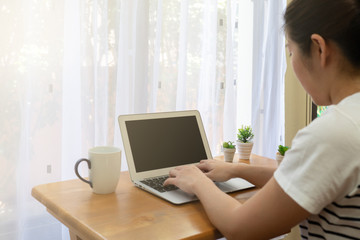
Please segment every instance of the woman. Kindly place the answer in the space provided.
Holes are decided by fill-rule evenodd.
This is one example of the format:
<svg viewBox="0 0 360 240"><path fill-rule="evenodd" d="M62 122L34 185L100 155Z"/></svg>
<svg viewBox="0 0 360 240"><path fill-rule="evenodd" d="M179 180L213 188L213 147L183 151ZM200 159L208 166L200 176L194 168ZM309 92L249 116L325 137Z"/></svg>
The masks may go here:
<svg viewBox="0 0 360 240"><path fill-rule="evenodd" d="M203 160L196 166L185 166L176 168L170 171L168 180L164 184L174 184L186 192L196 194L203 205L212 223L229 239L267 239L286 233L294 226L300 224L301 235L303 239L360 239L360 0L293 0L289 5L284 16L288 50L291 57L292 66L298 79L317 105L332 105L326 114L312 122L309 126L299 131L292 143L292 147L277 170L240 164L230 164L214 160ZM262 188L257 194L243 204L218 190L211 180L224 181L233 177L241 177Z"/></svg>

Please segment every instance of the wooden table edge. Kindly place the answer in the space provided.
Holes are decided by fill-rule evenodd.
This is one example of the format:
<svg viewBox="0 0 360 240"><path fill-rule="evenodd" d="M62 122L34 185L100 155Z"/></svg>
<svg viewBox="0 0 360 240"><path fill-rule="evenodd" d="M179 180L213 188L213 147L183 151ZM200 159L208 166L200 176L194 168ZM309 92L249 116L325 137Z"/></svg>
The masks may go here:
<svg viewBox="0 0 360 240"><path fill-rule="evenodd" d="M37 200L44 205L49 213L57 219L69 229L71 240L91 239L98 240L107 239L102 235L100 234L90 227L85 224L83 224L64 209L58 207L54 204L51 204L51 201L44 196L41 196L38 192L38 188L45 187L48 183L38 185L32 188L31 195ZM205 239L215 239L223 237L221 233L214 227L214 228L208 231L197 234L184 239L196 239L200 240ZM251 188L243 191L248 192L252 192L254 195L260 188ZM237 161L248 164L251 163L251 160L246 160L240 159ZM252 153L252 157L273 160L269 158L263 157L253 154ZM223 156L217 156L213 159L223 160ZM232 193L228 194L231 195L235 198L236 193ZM242 200L236 199L240 202ZM65 217L67 221L64 221ZM73 179L68 181L75 180Z"/></svg>
<svg viewBox="0 0 360 240"><path fill-rule="evenodd" d="M52 204L48 201L44 201L45 198L38 194L37 188L40 187L44 186L47 184L42 184L32 188L31 195L42 204L45 206L47 211L69 229L70 235L70 236L75 233L78 238L74 238L78 240L84 239L88 239L101 240L106 239L100 234L95 231L88 226L82 223L70 214L65 210ZM62 219L66 216L67 222ZM73 240L73 238L70 239ZM52 209L54 210L49 210Z"/></svg>

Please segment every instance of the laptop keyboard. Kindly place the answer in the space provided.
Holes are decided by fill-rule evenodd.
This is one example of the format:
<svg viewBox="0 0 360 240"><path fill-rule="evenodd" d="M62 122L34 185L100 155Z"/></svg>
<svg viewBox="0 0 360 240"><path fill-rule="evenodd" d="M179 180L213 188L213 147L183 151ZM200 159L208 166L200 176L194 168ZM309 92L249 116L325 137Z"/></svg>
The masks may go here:
<svg viewBox="0 0 360 240"><path fill-rule="evenodd" d="M164 181L169 177L166 175L164 176L162 176L154 178L150 178L140 181L141 182L151 187L160 192L164 192L176 190L178 189L176 186L172 185L163 186Z"/></svg>

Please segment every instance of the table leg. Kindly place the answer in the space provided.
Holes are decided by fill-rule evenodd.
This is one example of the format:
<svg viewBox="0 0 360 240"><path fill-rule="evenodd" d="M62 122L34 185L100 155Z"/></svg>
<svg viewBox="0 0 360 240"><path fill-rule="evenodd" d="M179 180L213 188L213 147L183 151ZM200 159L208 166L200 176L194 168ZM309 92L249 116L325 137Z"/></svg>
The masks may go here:
<svg viewBox="0 0 360 240"><path fill-rule="evenodd" d="M70 230L69 229L70 239L73 240L83 240L81 238L77 236L77 235Z"/></svg>

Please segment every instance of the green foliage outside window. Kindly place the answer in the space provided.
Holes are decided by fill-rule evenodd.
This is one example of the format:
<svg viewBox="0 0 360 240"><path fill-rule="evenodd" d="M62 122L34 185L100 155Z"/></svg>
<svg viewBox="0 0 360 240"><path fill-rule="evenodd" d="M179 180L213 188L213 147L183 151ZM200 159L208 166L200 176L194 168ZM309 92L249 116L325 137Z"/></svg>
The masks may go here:
<svg viewBox="0 0 360 240"><path fill-rule="evenodd" d="M328 107L326 106L318 106L317 109L317 117L320 117L323 113L324 112L326 111Z"/></svg>

